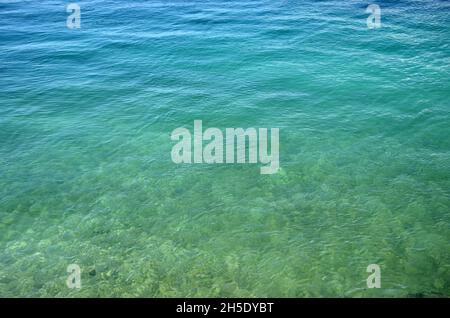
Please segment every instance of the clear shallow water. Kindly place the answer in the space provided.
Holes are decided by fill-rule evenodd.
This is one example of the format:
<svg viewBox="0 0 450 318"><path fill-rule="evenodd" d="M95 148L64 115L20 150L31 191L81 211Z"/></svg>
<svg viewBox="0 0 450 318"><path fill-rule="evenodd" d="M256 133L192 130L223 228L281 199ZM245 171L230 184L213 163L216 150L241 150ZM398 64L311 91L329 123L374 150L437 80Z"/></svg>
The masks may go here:
<svg viewBox="0 0 450 318"><path fill-rule="evenodd" d="M64 1L0 1L0 296L165 296L382 297L450 295L450 104L450 6L448 1L418 1L377 1L382 9L382 29L367 30L366 1L134 1L133 5L120 1L80 1L82 18L80 30L67 30ZM280 127L280 174L259 175L259 165L174 165L170 158L172 130L183 125L192 129L194 119L202 119L205 127ZM67 265L77 263L82 269L82 290L70 290L65 285ZM373 262L381 266L382 289L366 289L366 267Z"/></svg>

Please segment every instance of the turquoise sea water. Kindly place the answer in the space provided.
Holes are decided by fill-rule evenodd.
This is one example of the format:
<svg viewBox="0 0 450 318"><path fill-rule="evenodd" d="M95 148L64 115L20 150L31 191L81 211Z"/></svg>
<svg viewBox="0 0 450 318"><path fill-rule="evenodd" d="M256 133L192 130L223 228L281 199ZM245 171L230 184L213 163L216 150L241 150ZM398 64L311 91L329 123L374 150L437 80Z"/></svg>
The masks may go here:
<svg viewBox="0 0 450 318"><path fill-rule="evenodd" d="M0 296L119 297L227 296L241 297L417 297L450 296L450 1L375 1L382 7L381 29L367 29L367 1L267 1L81 1L81 29L66 28L66 1L0 1ZM180 126L192 129L195 118L203 121L204 127L279 127L281 172L271 175L260 175L259 165L175 165L171 160L171 131ZM82 289L68 289L66 266L74 263L81 267ZM367 289L368 264L380 265L382 289Z"/></svg>

